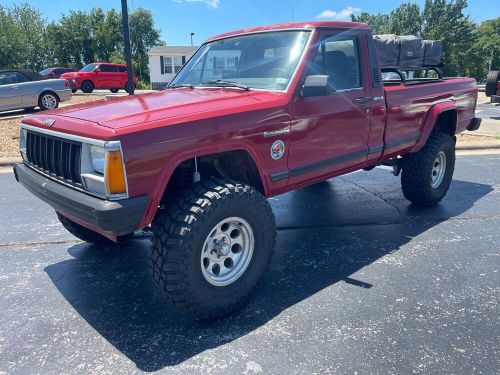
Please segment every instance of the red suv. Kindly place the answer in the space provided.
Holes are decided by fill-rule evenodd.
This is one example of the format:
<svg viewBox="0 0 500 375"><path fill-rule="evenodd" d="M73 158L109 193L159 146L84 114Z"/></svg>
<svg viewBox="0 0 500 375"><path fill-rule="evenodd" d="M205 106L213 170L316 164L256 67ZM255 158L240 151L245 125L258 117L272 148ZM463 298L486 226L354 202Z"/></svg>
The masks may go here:
<svg viewBox="0 0 500 375"><path fill-rule="evenodd" d="M102 63L92 63L87 65L77 72L63 73L60 78L69 79L73 93L80 89L85 93L90 93L95 89L108 89L112 92L115 93L122 89L126 90L127 76L127 70L126 65L122 64ZM137 84L137 79L134 74L133 80L135 87Z"/></svg>

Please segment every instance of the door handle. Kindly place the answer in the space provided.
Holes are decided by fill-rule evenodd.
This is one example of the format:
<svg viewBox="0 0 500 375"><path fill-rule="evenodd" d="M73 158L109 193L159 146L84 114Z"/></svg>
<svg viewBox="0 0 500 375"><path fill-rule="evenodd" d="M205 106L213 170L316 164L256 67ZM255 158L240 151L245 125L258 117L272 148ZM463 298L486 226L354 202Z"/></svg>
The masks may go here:
<svg viewBox="0 0 500 375"><path fill-rule="evenodd" d="M12 86L13 89L19 89L19 86L15 85L17 86Z"/></svg>
<svg viewBox="0 0 500 375"><path fill-rule="evenodd" d="M361 104L369 102L371 99L371 97L359 97L355 99L352 101L356 104Z"/></svg>

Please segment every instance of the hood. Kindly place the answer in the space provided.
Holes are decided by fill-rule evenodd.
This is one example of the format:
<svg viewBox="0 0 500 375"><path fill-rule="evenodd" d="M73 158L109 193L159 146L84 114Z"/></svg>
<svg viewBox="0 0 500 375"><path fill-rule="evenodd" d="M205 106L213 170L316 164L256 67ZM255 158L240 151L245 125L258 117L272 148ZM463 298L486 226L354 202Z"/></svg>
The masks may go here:
<svg viewBox="0 0 500 375"><path fill-rule="evenodd" d="M244 91L232 89L173 89L149 94L108 98L94 102L60 108L52 113L62 116L93 122L114 129L119 129L129 126L159 121L164 125L186 121L193 121L203 118L227 115L242 111L257 109L266 103L273 102L282 96L283 93L258 91Z"/></svg>

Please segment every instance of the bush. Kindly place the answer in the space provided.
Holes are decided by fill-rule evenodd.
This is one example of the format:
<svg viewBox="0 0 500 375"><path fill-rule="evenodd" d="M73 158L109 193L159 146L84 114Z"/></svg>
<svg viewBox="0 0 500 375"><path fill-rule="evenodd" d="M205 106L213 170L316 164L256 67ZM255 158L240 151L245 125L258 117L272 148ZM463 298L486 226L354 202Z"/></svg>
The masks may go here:
<svg viewBox="0 0 500 375"><path fill-rule="evenodd" d="M137 89L142 90L150 90L151 88L151 84L148 83L143 81L138 81L137 85Z"/></svg>

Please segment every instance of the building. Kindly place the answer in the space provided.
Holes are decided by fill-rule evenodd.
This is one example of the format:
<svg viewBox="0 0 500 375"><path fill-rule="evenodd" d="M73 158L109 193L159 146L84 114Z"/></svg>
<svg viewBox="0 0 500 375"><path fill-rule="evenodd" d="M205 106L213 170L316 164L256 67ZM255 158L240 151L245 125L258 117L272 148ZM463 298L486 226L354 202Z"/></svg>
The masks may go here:
<svg viewBox="0 0 500 375"><path fill-rule="evenodd" d="M148 54L149 58L150 82L151 80L152 89L161 89L166 86L189 58L195 53L198 48L197 46L156 46L151 49Z"/></svg>

